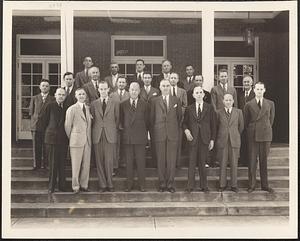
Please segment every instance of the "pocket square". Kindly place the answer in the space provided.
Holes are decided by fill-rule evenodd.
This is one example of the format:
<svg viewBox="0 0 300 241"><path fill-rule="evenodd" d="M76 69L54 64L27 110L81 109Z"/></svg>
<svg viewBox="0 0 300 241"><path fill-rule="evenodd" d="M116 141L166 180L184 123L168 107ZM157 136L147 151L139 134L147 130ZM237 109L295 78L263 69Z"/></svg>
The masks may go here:
<svg viewBox="0 0 300 241"><path fill-rule="evenodd" d="M153 96L156 96L157 95L156 91L154 94L153 92Z"/></svg>
<svg viewBox="0 0 300 241"><path fill-rule="evenodd" d="M177 106L177 104L175 104L174 107L175 109Z"/></svg>

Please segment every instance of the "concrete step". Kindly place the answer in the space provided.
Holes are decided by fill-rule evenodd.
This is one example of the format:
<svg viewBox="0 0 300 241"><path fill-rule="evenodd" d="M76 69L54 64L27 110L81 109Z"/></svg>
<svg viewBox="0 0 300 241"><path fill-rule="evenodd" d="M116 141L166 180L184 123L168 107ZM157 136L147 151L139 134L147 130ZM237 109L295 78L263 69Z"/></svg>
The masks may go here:
<svg viewBox="0 0 300 241"><path fill-rule="evenodd" d="M11 163L12 167L32 167L33 165L33 161L32 157L14 157L11 159ZM269 157L268 162L268 166L288 166L289 164L289 158L287 157ZM147 160L146 167L153 167L153 164L151 165L152 160L150 158ZM185 159L183 158L184 163L188 163L188 160L186 156ZM66 166L70 166L71 165L70 161L69 163L66 163Z"/></svg>
<svg viewBox="0 0 300 241"><path fill-rule="evenodd" d="M48 178L46 177L42 178L38 177L12 177L11 180L12 189L46 189L48 188ZM281 176L269 176L269 183L270 187L275 188L289 188L289 177ZM126 178L115 177L113 180L113 184L116 190L124 190L126 187ZM175 187L179 189L185 189L187 184L187 177L175 177ZM145 187L147 189L155 189L158 184L158 179L155 177L147 177ZM209 188L215 189L219 187L219 178L215 176L208 176L208 184ZM248 188L248 177L238 177L238 188ZM98 179L93 177L89 179L89 185L90 189L94 190L98 190ZM71 188L71 178L68 177L66 182L67 188ZM256 187L260 187L260 182L258 178ZM195 185L198 186L198 177ZM230 180L229 183L230 186Z"/></svg>
<svg viewBox="0 0 300 241"><path fill-rule="evenodd" d="M44 169L41 169L33 171L31 167L12 167L12 177L48 177L48 170ZM289 166L268 166L268 176L289 176ZM183 168L176 169L176 177L188 177L188 168ZM146 177L157 177L157 168L146 168ZM220 168L207 168L207 172L208 176L219 176ZM242 177L248 175L248 167L238 167L238 176ZM116 176L119 177L126 177L126 168L118 168ZM90 173L90 177L97 177L97 173L96 168L91 168ZM65 173L67 177L71 177L71 167L66 167ZM228 167L227 171L228 177L230 174L230 170ZM257 172L257 176L259 176L259 169ZM196 171L196 175L198 175L198 171Z"/></svg>
<svg viewBox="0 0 300 241"><path fill-rule="evenodd" d="M249 193L245 189L241 189L238 193L234 193L231 191L217 192L219 191L210 191L209 193L205 193L197 191L191 193L187 193L182 191L178 191L174 193L165 192L161 193L154 190L150 190L146 192L133 191L131 192L117 192L111 193L107 192L103 193L93 192L81 192L78 194L74 194L71 192L56 192L49 196L47 190L12 190L11 197L12 203L46 203L50 202L59 203L94 203L133 202L149 202L153 201L158 202L227 202L254 201L289 201L289 191L286 187L282 189L275 189L275 193L271 194L267 192L259 190Z"/></svg>
<svg viewBox="0 0 300 241"><path fill-rule="evenodd" d="M57 218L62 217L66 218L71 217L115 217L170 216L192 216L223 215L272 215L276 216L281 215L289 215L289 201L254 201L252 202L198 202L137 202L129 203L127 202L119 203L40 203L35 204L29 203L12 203L11 208L11 218L22 217L34 217Z"/></svg>
<svg viewBox="0 0 300 241"><path fill-rule="evenodd" d="M12 148L11 153L12 157L33 157L33 152L31 147L23 147L21 148ZM289 147L271 147L269 157L289 157ZM146 155L149 156L151 155L151 152L149 148L147 148L146 151ZM183 151L183 155L188 152L185 151L187 150Z"/></svg>

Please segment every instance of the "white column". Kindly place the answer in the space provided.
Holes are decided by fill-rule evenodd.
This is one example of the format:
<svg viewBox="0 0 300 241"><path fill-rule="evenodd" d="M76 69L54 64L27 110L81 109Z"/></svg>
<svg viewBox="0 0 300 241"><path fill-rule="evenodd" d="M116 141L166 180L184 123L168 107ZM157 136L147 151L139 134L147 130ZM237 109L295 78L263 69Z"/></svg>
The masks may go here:
<svg viewBox="0 0 300 241"><path fill-rule="evenodd" d="M214 85L214 11L210 10L204 10L202 13L202 74L204 78L203 88L207 90L208 91L212 90L211 89Z"/></svg>
<svg viewBox="0 0 300 241"><path fill-rule="evenodd" d="M73 9L71 9L67 2L62 6L61 13L61 72L62 86L64 86L63 78L62 78L64 73L68 71L73 72L73 42L74 36L73 21Z"/></svg>

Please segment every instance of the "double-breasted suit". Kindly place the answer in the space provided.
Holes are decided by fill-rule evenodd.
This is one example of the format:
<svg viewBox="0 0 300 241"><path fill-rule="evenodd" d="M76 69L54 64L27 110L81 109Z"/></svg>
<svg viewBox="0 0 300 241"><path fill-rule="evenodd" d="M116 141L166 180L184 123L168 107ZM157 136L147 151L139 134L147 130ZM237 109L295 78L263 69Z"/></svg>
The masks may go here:
<svg viewBox="0 0 300 241"><path fill-rule="evenodd" d="M84 86L84 85L90 81L88 74L88 69L86 69L77 73L76 72L75 80L75 84L74 82L76 89Z"/></svg>
<svg viewBox="0 0 300 241"><path fill-rule="evenodd" d="M58 175L58 185L59 189L63 191L65 188L65 162L67 151L67 147L68 139L65 132L64 126L66 109L62 107L55 101L50 103L46 105L45 111L42 117L43 128L45 128L45 137L44 141L46 145L47 149L48 158L49 164L49 191L54 192L55 188Z"/></svg>
<svg viewBox="0 0 300 241"><path fill-rule="evenodd" d="M116 152L114 152L115 154L113 166L114 168L118 168L119 166L119 162L122 163L126 162L125 161L125 156L123 147L121 144L121 140L122 130L118 130L118 139L116 147ZM122 94L121 96L120 90L117 89L117 90L110 94L110 98L115 101L121 103L129 99L129 92L125 90L122 90Z"/></svg>
<svg viewBox="0 0 300 241"><path fill-rule="evenodd" d="M103 112L103 102L102 98L100 98L91 103L91 113L93 118L92 131L92 142L94 146L96 161L97 172L99 181L99 187L103 189L108 188L113 188L112 178L113 168L113 163L114 153L116 148L119 124L119 102L114 101L110 98L107 98L105 103L106 107Z"/></svg>
<svg viewBox="0 0 300 241"><path fill-rule="evenodd" d="M237 167L239 154L241 143L241 138L240 136L244 128L244 123L243 114L241 110L234 107L231 108L231 113L229 114L226 112L225 107L217 111L217 125L216 148L219 153L220 161L220 188L225 188L227 184L227 167L228 161L230 162L231 178L231 188L237 188Z"/></svg>
<svg viewBox="0 0 300 241"><path fill-rule="evenodd" d="M199 115L198 110L196 103L191 105L186 108L184 117L183 126L184 131L188 129L193 137L193 141L188 141L189 149L189 159L188 182L188 189L193 189L195 180L195 169L197 165L200 179L200 188L205 189L208 187L207 182L207 175L205 165L207 159L208 153L208 149L210 141L215 141L216 133L216 117L213 108L210 104L203 102L202 106L202 110Z"/></svg>
<svg viewBox="0 0 300 241"><path fill-rule="evenodd" d="M92 81L89 81L89 82L83 85L83 89L84 89L87 95L87 99L86 102L90 104L91 103L95 100L99 98L100 96L100 95L98 91L94 85Z"/></svg>
<svg viewBox="0 0 300 241"><path fill-rule="evenodd" d="M243 166L248 166L249 161L248 158L249 154L248 153L248 144L246 135L246 131L245 128L241 136L241 141L240 156L239 163ZM240 109L244 112L244 108L245 104L254 98L255 98L255 94L252 88L251 89L248 95L246 97L245 94L245 90L243 90L237 91L238 107Z"/></svg>
<svg viewBox="0 0 300 241"><path fill-rule="evenodd" d="M65 126L65 132L69 139L70 153L71 157L72 169L72 189L75 191L81 188L86 189L88 188L89 173L90 169L91 149L92 144L91 137L91 121L90 106L84 106L85 110L84 114L83 105L85 105L78 102L68 108L66 113Z"/></svg>
<svg viewBox="0 0 300 241"><path fill-rule="evenodd" d="M244 115L247 138L249 150L249 187L254 189L256 184L256 176L257 158L259 158L259 164L261 184L262 189L266 189L270 187L268 185L267 166L267 160L269 152L272 139L272 126L274 121L275 115L275 106L273 101L263 98L262 101L261 108L259 108L258 103L256 97L250 101L246 103L244 110Z"/></svg>
<svg viewBox="0 0 300 241"><path fill-rule="evenodd" d="M225 94L230 94L233 96L234 102L234 107L236 107L238 106L237 95L236 91L234 87L228 85L228 82L227 84L227 89L226 91L222 88L220 84L219 84L211 89L211 102L215 110L216 111L224 107L223 100Z"/></svg>
<svg viewBox="0 0 300 241"><path fill-rule="evenodd" d="M182 109L182 116L184 116L184 113L187 106L187 94L186 90L177 86L177 90L176 97L180 100ZM180 126L178 140L178 147L177 152L176 165L178 166L182 166L181 159L182 141L183 131L181 125ZM171 89L170 94L173 94L172 90L173 88L173 86L171 86Z"/></svg>
<svg viewBox="0 0 300 241"><path fill-rule="evenodd" d="M176 97L168 95L169 102L167 102L168 106L165 106L162 95L152 100L150 106L150 119L151 127L155 144L158 171L159 183L160 188L164 189L167 188L173 188L174 182L176 162L178 144L179 132L180 127L182 120L182 109L180 100Z"/></svg>
<svg viewBox="0 0 300 241"><path fill-rule="evenodd" d="M48 166L46 152L44 144L44 137L45 131L42 126L41 120L41 116L43 115L46 105L51 102L55 100L55 98L48 93L44 100L43 99L42 94L39 94L32 97L29 108L29 115L31 116L30 125L31 130L32 134L33 148L33 162L34 160L33 167L39 168L43 166L44 168L47 164Z"/></svg>
<svg viewBox="0 0 300 241"><path fill-rule="evenodd" d="M149 123L149 107L147 103L140 99L135 100L135 108L132 107L131 98L121 103L120 112L120 126L123 131L122 136L122 143L125 147L126 158L127 164L126 166L127 170L127 186L129 190L132 189L133 184L134 172L134 159L136 164L139 186L143 190L145 183L145 148L148 140L147 138L147 134Z"/></svg>

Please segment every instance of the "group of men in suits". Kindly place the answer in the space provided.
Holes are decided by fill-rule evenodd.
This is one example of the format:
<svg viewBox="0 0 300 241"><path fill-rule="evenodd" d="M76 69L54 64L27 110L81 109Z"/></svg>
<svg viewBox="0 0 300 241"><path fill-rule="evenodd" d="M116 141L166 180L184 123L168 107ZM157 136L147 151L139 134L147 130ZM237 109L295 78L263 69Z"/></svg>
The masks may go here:
<svg viewBox="0 0 300 241"><path fill-rule="evenodd" d="M50 164L49 173L49 192L54 192L58 175L58 187L61 192L65 190L64 166L69 147L72 166L72 188L74 192L89 191L88 186L90 163L93 153L97 171L100 192L114 191L113 178L114 169L118 168L121 163L126 164L127 174L126 192L133 189L134 163L137 168L139 191L145 191L145 148L150 139L152 157L157 163L159 184L158 191L175 192L174 180L176 165L180 167L182 140L186 140L189 148L189 166L187 192L193 191L195 182L195 169L198 165L200 180L200 190L208 192L206 165L209 151L213 151L214 155L220 166L220 191L225 191L227 184L227 166L229 161L231 170L231 190L237 193L237 170L238 160L246 160L243 164L249 166L249 193L255 189L257 157L259 157L262 189L273 193L267 182L267 158L272 138L272 126L274 119L274 103L264 98L265 85L258 81L252 90L252 76L245 76L243 80L244 90L237 93L234 87L228 86L228 73L226 69L218 70L219 84L213 87L210 93L203 89L203 76L194 74L193 65L186 65L187 78L180 81L177 73L171 72L172 66L171 61L165 59L162 63L162 75L153 79L151 73L145 71L145 61L139 58L136 62L136 74L128 79L120 73L118 63L110 64L111 75L101 81L99 68L94 66L91 57L86 57L83 62L85 69L74 77L72 72L64 73L65 87L57 89L53 98L49 96L49 81L43 79L40 86L41 94L33 97L30 106L34 152L34 169L46 166L48 160ZM42 158L43 148L43 139L46 146L47 157Z"/></svg>

